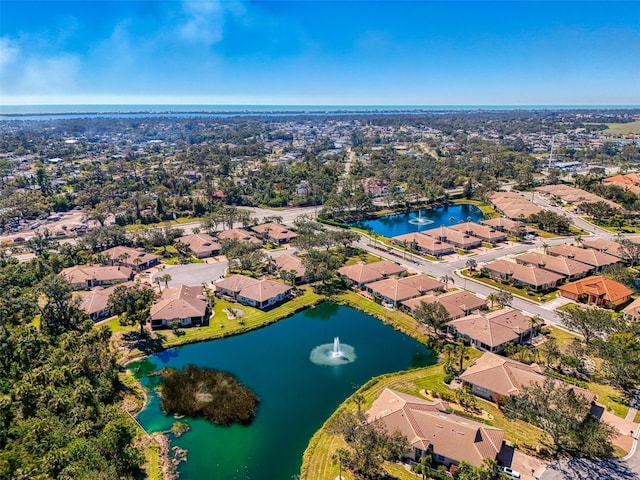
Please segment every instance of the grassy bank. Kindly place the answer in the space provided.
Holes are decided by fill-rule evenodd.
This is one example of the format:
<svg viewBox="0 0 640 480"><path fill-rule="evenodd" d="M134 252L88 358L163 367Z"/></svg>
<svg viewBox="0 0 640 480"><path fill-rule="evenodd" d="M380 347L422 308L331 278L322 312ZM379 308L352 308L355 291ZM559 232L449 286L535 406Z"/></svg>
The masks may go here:
<svg viewBox="0 0 640 480"><path fill-rule="evenodd" d="M441 363L432 366L398 373L379 376L366 383L357 393L362 394L366 401L362 408L366 411L385 388L390 388L413 395L420 395L421 391L426 390L440 394L452 394L452 390L444 383L445 374ZM336 449L344 446L342 439L327 432L328 420L323 426L312 438L307 449L304 454L301 472L301 480L334 480L338 474L338 466L331 461L331 456ZM539 443L541 431L537 428L523 422L507 419L494 404L478 399L478 407L484 411L486 416L491 419L489 423L505 430L505 439L515 445L524 446L533 446ZM397 478L417 478L404 475L397 465L388 465L388 472ZM465 360L465 366L469 365L474 359L480 356L480 352L469 347ZM344 409L355 409L355 404L349 398L335 411L334 416ZM477 421L487 422L484 418Z"/></svg>

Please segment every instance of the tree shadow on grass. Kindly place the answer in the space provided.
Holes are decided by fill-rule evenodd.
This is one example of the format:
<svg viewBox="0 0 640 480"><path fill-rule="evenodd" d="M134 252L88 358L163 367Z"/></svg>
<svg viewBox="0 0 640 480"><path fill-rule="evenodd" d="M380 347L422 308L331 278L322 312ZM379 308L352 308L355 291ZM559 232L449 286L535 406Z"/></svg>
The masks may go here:
<svg viewBox="0 0 640 480"><path fill-rule="evenodd" d="M628 465L623 461L615 459L595 459L573 458L568 460L563 460L549 466L549 469L558 471L562 473L565 479L572 480L593 480L597 479L618 480L625 480L640 479L640 475L630 469Z"/></svg>
<svg viewBox="0 0 640 480"><path fill-rule="evenodd" d="M163 350L166 339L164 335L157 333L153 336L146 335L141 338L137 332L131 332L124 335L123 338L127 344L128 347L133 350L136 349L146 355L150 355L159 352Z"/></svg>

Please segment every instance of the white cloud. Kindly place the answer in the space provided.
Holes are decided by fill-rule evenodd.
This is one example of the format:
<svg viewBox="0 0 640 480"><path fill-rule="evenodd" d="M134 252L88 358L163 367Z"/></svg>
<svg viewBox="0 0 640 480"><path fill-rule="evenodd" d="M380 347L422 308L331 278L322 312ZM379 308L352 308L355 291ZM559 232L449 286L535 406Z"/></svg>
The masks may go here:
<svg viewBox="0 0 640 480"><path fill-rule="evenodd" d="M219 42L223 39L226 17L230 14L238 16L244 12L244 8L241 3L229 0L183 0L184 21L179 26L178 31L181 38L189 42L200 43L209 46Z"/></svg>
<svg viewBox="0 0 640 480"><path fill-rule="evenodd" d="M8 37L1 37L0 42L0 96L5 97L13 95L53 93L60 94L72 91L76 85L80 67L80 61L77 55L61 53L49 56L30 53L17 41Z"/></svg>

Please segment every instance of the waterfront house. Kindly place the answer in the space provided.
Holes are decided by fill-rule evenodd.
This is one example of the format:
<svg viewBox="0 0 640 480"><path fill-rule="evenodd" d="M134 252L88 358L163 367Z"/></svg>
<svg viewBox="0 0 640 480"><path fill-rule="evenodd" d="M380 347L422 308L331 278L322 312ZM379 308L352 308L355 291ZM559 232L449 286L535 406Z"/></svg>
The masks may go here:
<svg viewBox="0 0 640 480"><path fill-rule="evenodd" d="M337 271L338 275L349 285L355 285L362 289L366 284L392 276L399 275L406 272L406 268L391 261L382 260L382 261L365 264L361 262L356 264L342 267Z"/></svg>
<svg viewBox="0 0 640 480"><path fill-rule="evenodd" d="M401 278L389 278L366 284L366 291L375 297L380 298L382 304L397 307L400 302L423 295L429 292L442 291L445 289L444 283L429 277L423 274L419 274Z"/></svg>
<svg viewBox="0 0 640 480"><path fill-rule="evenodd" d="M405 453L405 457L417 462L423 455L431 455L434 462L447 466L456 465L463 461L477 467L482 466L486 459L495 460L503 445L504 431L448 412L448 404L443 401L430 401L385 388L365 414L370 421L378 420L382 422L389 433L398 431L405 436L411 445L411 450Z"/></svg>
<svg viewBox="0 0 640 480"><path fill-rule="evenodd" d="M482 240L465 232L456 230L450 227L441 226L434 229L426 230L422 232L425 235L430 236L439 241L450 244L460 249L467 250L479 247L482 243Z"/></svg>
<svg viewBox="0 0 640 480"><path fill-rule="evenodd" d="M416 251L437 257L453 253L455 250L454 246L450 244L419 232L400 235L392 238L392 241L397 244L401 245Z"/></svg>
<svg viewBox="0 0 640 480"><path fill-rule="evenodd" d="M235 300L240 303L262 309L268 308L286 300L289 298L292 288L279 282L272 281L267 279L256 279L242 275L233 275L218 281L215 285L217 295L224 296Z"/></svg>
<svg viewBox="0 0 640 480"><path fill-rule="evenodd" d="M173 288L165 288L160 299L153 304L150 311L151 324L151 328L170 327L174 321L178 321L181 327L196 325L200 325L205 322L208 309L208 303L202 286L188 286L183 285Z"/></svg>
<svg viewBox="0 0 640 480"><path fill-rule="evenodd" d="M429 303L440 303L447 311L450 320L463 317L479 310L486 308L486 300L479 297L470 292L463 290L445 292L439 295L429 294L417 297L401 302L401 310L412 313L419 307L422 302Z"/></svg>
<svg viewBox="0 0 640 480"><path fill-rule="evenodd" d="M458 378L464 385L469 386L474 394L480 397L494 402L500 397L508 397L521 394L524 388L537 384L541 384L545 382L544 368L536 364L528 365L486 351L482 356L474 361ZM595 402L596 398L595 394L585 389L557 380L557 387L572 389L577 395L581 395L590 403Z"/></svg>

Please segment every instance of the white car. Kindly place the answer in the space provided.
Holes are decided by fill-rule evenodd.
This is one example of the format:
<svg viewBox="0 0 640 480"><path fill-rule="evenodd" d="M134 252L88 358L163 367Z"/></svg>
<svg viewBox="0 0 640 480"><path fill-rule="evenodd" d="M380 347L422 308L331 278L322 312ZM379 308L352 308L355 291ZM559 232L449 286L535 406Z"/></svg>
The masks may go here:
<svg viewBox="0 0 640 480"><path fill-rule="evenodd" d="M503 472L511 478L514 479L519 479L521 478L521 474L518 472L514 470L509 467L503 467Z"/></svg>

